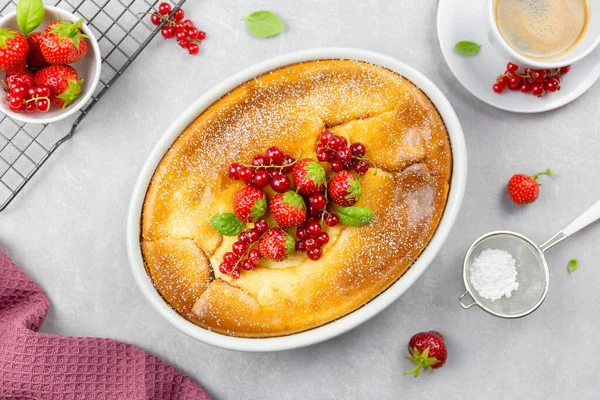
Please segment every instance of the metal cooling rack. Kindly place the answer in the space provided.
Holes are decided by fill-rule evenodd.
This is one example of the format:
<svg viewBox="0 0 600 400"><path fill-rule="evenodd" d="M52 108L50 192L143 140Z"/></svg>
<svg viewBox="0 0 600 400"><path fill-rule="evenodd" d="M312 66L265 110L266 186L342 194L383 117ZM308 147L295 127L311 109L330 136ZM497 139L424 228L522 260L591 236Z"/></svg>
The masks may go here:
<svg viewBox="0 0 600 400"><path fill-rule="evenodd" d="M44 0L45 5L53 5L71 12L82 17L97 39L102 56L101 78L90 101L75 114L72 118L51 124L40 125L15 121L0 112L0 211L4 210L54 152L74 134L80 123L160 30L163 24L157 27L151 24L147 15L138 14L156 10L159 0ZM17 0L0 0L0 17L15 10ZM174 13L186 0L171 1Z"/></svg>

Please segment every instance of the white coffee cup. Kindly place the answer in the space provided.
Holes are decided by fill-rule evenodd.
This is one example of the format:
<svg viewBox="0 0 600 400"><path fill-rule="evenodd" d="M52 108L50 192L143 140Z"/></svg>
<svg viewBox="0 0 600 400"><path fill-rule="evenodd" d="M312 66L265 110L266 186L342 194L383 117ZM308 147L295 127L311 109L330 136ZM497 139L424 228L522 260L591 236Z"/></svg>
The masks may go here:
<svg viewBox="0 0 600 400"><path fill-rule="evenodd" d="M504 39L500 33L496 20L496 4L498 0L487 0L487 7L486 11L489 27L490 25L489 39L496 51L508 61L514 62L520 66L524 66L541 69L550 69L570 65L585 57L595 49L600 42L600 1L594 0L588 0L588 18L587 27L583 35L573 47L558 57L550 59L539 59L527 57L513 49Z"/></svg>

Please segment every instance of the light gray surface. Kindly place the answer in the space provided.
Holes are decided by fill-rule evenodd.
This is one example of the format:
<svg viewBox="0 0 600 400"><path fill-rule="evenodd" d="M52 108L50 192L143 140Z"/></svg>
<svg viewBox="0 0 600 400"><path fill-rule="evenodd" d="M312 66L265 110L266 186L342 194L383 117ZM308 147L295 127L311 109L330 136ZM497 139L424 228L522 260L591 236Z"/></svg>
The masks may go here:
<svg viewBox="0 0 600 400"><path fill-rule="evenodd" d="M600 329L599 223L548 252L551 280L549 296L538 311L524 319L512 321L494 318L477 309L461 310L456 299L462 293L461 260L471 240L492 229L513 229L541 243L600 197L599 85L595 85L579 99L562 109L539 115L516 115L490 108L469 95L451 75L439 51L435 29L435 1L259 1L189 1L185 9L209 36L199 57L190 57L174 43L157 38L85 120L76 136L62 147L6 211L0 213L0 245L47 293L53 306L42 330L48 333L110 337L136 344L188 373L217 399L396 399L401 398L494 399L598 398L600 384L597 378L597 333ZM162 319L142 296L133 280L126 257L124 224L130 193L145 157L169 124L197 97L226 77L261 60L295 50L330 46L358 47L385 53L408 63L425 73L449 98L463 124L469 153L469 178L463 208L450 237L432 266L400 300L366 324L336 339L306 349L270 354L240 353L213 348L186 337ZM401 374L410 367L403 356L408 338L417 331L437 329L446 335L450 358L443 369L416 379ZM556 180L544 179L540 200L523 208L510 205L503 191L512 173L544 170L548 165L562 176ZM253 39L247 32L240 17L261 8L278 12L288 27L287 32L270 40ZM569 275L565 266L571 257L580 259L580 270ZM567 79L576 79L576 67Z"/></svg>

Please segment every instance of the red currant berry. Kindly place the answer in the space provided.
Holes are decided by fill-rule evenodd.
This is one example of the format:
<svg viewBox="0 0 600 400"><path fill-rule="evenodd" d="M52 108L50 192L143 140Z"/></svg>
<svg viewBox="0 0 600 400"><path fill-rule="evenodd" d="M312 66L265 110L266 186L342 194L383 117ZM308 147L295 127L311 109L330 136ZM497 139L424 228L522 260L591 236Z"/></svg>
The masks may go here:
<svg viewBox="0 0 600 400"><path fill-rule="evenodd" d="M202 41L206 39L206 33L203 31L199 31L197 36L197 40L198 40Z"/></svg>
<svg viewBox="0 0 600 400"><path fill-rule="evenodd" d="M248 255L248 260L254 264L252 265L256 265L259 262L261 257L260 252L258 249L253 249L255 250L250 251Z"/></svg>
<svg viewBox="0 0 600 400"><path fill-rule="evenodd" d="M346 146L346 139L340 136L334 135L329 141L329 146L331 149L338 150Z"/></svg>
<svg viewBox="0 0 600 400"><path fill-rule="evenodd" d="M256 167L260 167L268 165L268 161L267 157L261 154L259 154L254 156L251 162L252 165Z"/></svg>
<svg viewBox="0 0 600 400"><path fill-rule="evenodd" d="M307 250L311 250L319 248L319 243L318 243L315 238L309 237L305 239L304 238L306 248Z"/></svg>
<svg viewBox="0 0 600 400"><path fill-rule="evenodd" d="M562 67L561 67L559 71L559 73L563 75L569 72L571 67L570 65Z"/></svg>
<svg viewBox="0 0 600 400"><path fill-rule="evenodd" d="M535 96L541 97L544 93L544 87L543 83L534 83L531 88L531 93Z"/></svg>
<svg viewBox="0 0 600 400"><path fill-rule="evenodd" d="M164 2L160 4L158 9L161 15L167 15L171 13L172 9L171 5L165 2Z"/></svg>
<svg viewBox="0 0 600 400"><path fill-rule="evenodd" d="M233 264L225 262L222 262L219 267L219 271L223 274L227 275L233 271Z"/></svg>
<svg viewBox="0 0 600 400"><path fill-rule="evenodd" d="M309 235L307 228L303 227L299 227L296 231L296 235L298 239L304 239L308 237Z"/></svg>
<svg viewBox="0 0 600 400"><path fill-rule="evenodd" d="M546 74L545 70L539 69L534 69L536 70L532 70L530 74L532 81L536 83L542 83L544 80L546 76Z"/></svg>
<svg viewBox="0 0 600 400"><path fill-rule="evenodd" d="M319 138L319 142L324 145L327 145L332 137L335 135L329 131L324 131L320 134Z"/></svg>
<svg viewBox="0 0 600 400"><path fill-rule="evenodd" d="M312 217L320 217L322 214L322 210L317 209L309 205L308 210L309 215Z"/></svg>
<svg viewBox="0 0 600 400"><path fill-rule="evenodd" d="M243 243L247 243L246 244L250 243L250 239L248 235L247 231L242 231L238 236L238 240Z"/></svg>
<svg viewBox="0 0 600 400"><path fill-rule="evenodd" d="M504 91L504 87L497 83L493 85L493 91L496 93L502 93Z"/></svg>
<svg viewBox="0 0 600 400"><path fill-rule="evenodd" d="M313 249L307 249L307 256L312 260L317 260L321 257L322 253L321 249L317 248Z"/></svg>
<svg viewBox="0 0 600 400"><path fill-rule="evenodd" d="M329 236L326 232L322 232L317 236L317 240L320 245L323 246L329 242Z"/></svg>
<svg viewBox="0 0 600 400"><path fill-rule="evenodd" d="M27 94L23 97L31 98L36 96L36 94L35 87L29 87L27 90Z"/></svg>
<svg viewBox="0 0 600 400"><path fill-rule="evenodd" d="M511 62L508 62L507 67L506 65L506 70L512 72L517 72L519 68L519 66Z"/></svg>
<svg viewBox="0 0 600 400"><path fill-rule="evenodd" d="M244 254L247 249L247 245L239 240L232 245L232 251L236 254L240 256Z"/></svg>
<svg viewBox="0 0 600 400"><path fill-rule="evenodd" d="M240 179L246 182L248 182L252 180L254 174L251 168L245 166L241 166L238 171L238 175Z"/></svg>
<svg viewBox="0 0 600 400"><path fill-rule="evenodd" d="M185 27L189 29L192 28L195 28L195 24L189 19L187 19L183 21L184 28Z"/></svg>
<svg viewBox="0 0 600 400"><path fill-rule="evenodd" d="M324 195L320 193L317 193L311 196L309 201L310 205L311 206L318 210L321 210L325 207L326 203L326 199Z"/></svg>
<svg viewBox="0 0 600 400"><path fill-rule="evenodd" d="M322 228L320 222L316 220L312 219L307 222L306 227L306 228L311 236L317 236L322 232Z"/></svg>
<svg viewBox="0 0 600 400"><path fill-rule="evenodd" d="M306 251L305 241L304 240L300 240L295 243L295 251L298 252L302 252Z"/></svg>
<svg viewBox="0 0 600 400"><path fill-rule="evenodd" d="M187 37L187 36L184 31L180 31L175 34L177 41L185 41Z"/></svg>
<svg viewBox="0 0 600 400"><path fill-rule="evenodd" d="M336 226L339 222L339 217L335 214L329 214L326 218L325 220L326 224L330 227Z"/></svg>
<svg viewBox="0 0 600 400"><path fill-rule="evenodd" d="M242 270L243 269L247 271L251 271L250 270L254 269L255 264L250 261L248 259L241 263Z"/></svg>
<svg viewBox="0 0 600 400"><path fill-rule="evenodd" d="M247 233L248 239L250 243L254 243L258 241L260 238L260 232L256 229L252 228L248 230L247 229Z"/></svg>
<svg viewBox="0 0 600 400"><path fill-rule="evenodd" d="M50 95L50 89L46 86L41 85L35 87L35 92L37 96L42 97L49 97Z"/></svg>
<svg viewBox="0 0 600 400"><path fill-rule="evenodd" d="M226 252L224 255L223 259L225 263L233 264L238 261L238 257L235 253L231 252Z"/></svg>
<svg viewBox="0 0 600 400"><path fill-rule="evenodd" d="M520 88L521 84L521 77L517 75L513 75L509 80L508 87L510 90L517 90Z"/></svg>
<svg viewBox="0 0 600 400"><path fill-rule="evenodd" d="M25 103L25 110L30 113L32 113L37 111L37 106L36 108L35 102L31 101Z"/></svg>
<svg viewBox="0 0 600 400"><path fill-rule="evenodd" d="M282 169L282 173L288 173L292 172L293 168L293 165L292 165L295 161L296 160L292 157L293 156L285 155L283 159L282 164L284 166Z"/></svg>
<svg viewBox="0 0 600 400"><path fill-rule="evenodd" d="M196 40L199 32L197 28L193 27L188 27L187 30L187 37L193 40Z"/></svg>
<svg viewBox="0 0 600 400"><path fill-rule="evenodd" d="M504 75L497 79L497 84L498 84L503 88L509 83L510 77Z"/></svg>
<svg viewBox="0 0 600 400"><path fill-rule="evenodd" d="M187 47L189 54L194 55L198 54L199 52L199 48L198 44L194 43L189 43L188 47Z"/></svg>
<svg viewBox="0 0 600 400"><path fill-rule="evenodd" d="M344 165L340 162L336 160L332 160L331 163L332 170L335 172L339 172L343 170L344 170Z"/></svg>
<svg viewBox="0 0 600 400"><path fill-rule="evenodd" d="M238 163L232 163L228 168L228 176L232 179L236 180L239 179L238 170L240 166Z"/></svg>
<svg viewBox="0 0 600 400"><path fill-rule="evenodd" d="M239 269L235 269L231 271L230 274L229 274L232 279L238 279L241 275L241 273Z"/></svg>
<svg viewBox="0 0 600 400"><path fill-rule="evenodd" d="M267 172L263 170L260 170L255 172L253 177L252 180L252 184L254 187L261 188L266 186L269 184L270 178Z"/></svg>
<svg viewBox="0 0 600 400"><path fill-rule="evenodd" d="M346 147L343 147L336 152L336 159L342 163L344 164L350 162L352 158L352 153L350 149Z"/></svg>
<svg viewBox="0 0 600 400"><path fill-rule="evenodd" d="M328 161L329 155L326 149L322 151L317 151L317 153L316 153L318 161L323 162Z"/></svg>
<svg viewBox="0 0 600 400"><path fill-rule="evenodd" d="M161 18L159 14L155 12L151 14L151 20L152 24L157 25L159 25L161 22Z"/></svg>
<svg viewBox="0 0 600 400"><path fill-rule="evenodd" d="M549 92L555 92L558 88L555 82L553 81L546 81L544 84L544 89Z"/></svg>
<svg viewBox="0 0 600 400"><path fill-rule="evenodd" d="M178 41L179 46L182 48L187 50L190 43L186 40L180 40L182 41Z"/></svg>
<svg viewBox="0 0 600 400"><path fill-rule="evenodd" d="M163 26L161 30L161 33L164 38L167 39L173 38L175 35L175 29L171 26Z"/></svg>
<svg viewBox="0 0 600 400"><path fill-rule="evenodd" d="M9 101L9 105L10 109L14 112L16 112L20 111L24 103L24 101L23 97L12 95Z"/></svg>
<svg viewBox="0 0 600 400"><path fill-rule="evenodd" d="M254 228L256 228L260 234L262 234L268 230L268 225L266 221L266 220L262 219L258 219L254 224Z"/></svg>
<svg viewBox="0 0 600 400"><path fill-rule="evenodd" d="M272 165L281 165L283 161L284 155L283 151L279 148L275 146L272 146L267 150L266 155L267 158Z"/></svg>
<svg viewBox="0 0 600 400"><path fill-rule="evenodd" d="M368 171L369 167L369 163L365 160L359 160L357 164L355 165L353 169L358 173L362 175L363 175Z"/></svg>
<svg viewBox="0 0 600 400"><path fill-rule="evenodd" d="M271 180L270 184L272 188L275 192L282 193L286 192L290 187L290 183L289 178L285 175L281 174L277 174L271 178Z"/></svg>
<svg viewBox="0 0 600 400"><path fill-rule="evenodd" d="M532 84L528 81L524 81L521 86L519 90L524 93L528 93L531 89Z"/></svg>
<svg viewBox="0 0 600 400"><path fill-rule="evenodd" d="M183 23L179 22L176 22L172 25L176 33L177 32L185 32L186 27L185 26Z"/></svg>
<svg viewBox="0 0 600 400"><path fill-rule="evenodd" d="M27 93L28 95L28 90L29 88L24 85L20 84L18 85L14 85L11 89L12 94L15 96L20 97L25 97ZM34 92L35 94L35 90L34 88Z"/></svg>
<svg viewBox="0 0 600 400"><path fill-rule="evenodd" d="M173 16L173 17L176 21L180 21L184 19L185 15L185 12L182 10L184 9L179 8L175 13Z"/></svg>
<svg viewBox="0 0 600 400"><path fill-rule="evenodd" d="M357 142L353 143L350 147L351 154L357 157L363 157L366 153L366 147L361 143Z"/></svg>

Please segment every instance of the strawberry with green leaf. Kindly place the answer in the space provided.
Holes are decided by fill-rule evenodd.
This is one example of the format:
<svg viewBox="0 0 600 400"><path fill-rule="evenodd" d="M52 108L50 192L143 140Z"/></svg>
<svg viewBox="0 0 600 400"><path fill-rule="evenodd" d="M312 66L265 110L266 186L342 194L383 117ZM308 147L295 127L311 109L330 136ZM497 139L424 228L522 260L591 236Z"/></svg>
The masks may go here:
<svg viewBox="0 0 600 400"><path fill-rule="evenodd" d="M311 159L306 158L299 161L294 165L292 172L293 181L299 193L309 196L315 193L322 192L325 190L326 182L326 176L324 167L319 163Z"/></svg>
<svg viewBox="0 0 600 400"><path fill-rule="evenodd" d="M408 348L410 355L405 357L416 367L414 369L405 372L405 375L410 374L417 378L420 374L421 370L426 370L430 371L441 367L445 364L447 357L447 349L445 344L443 335L436 331L430 331L426 332L420 332L412 336L408 344Z"/></svg>
<svg viewBox="0 0 600 400"><path fill-rule="evenodd" d="M40 45L41 51L45 59L51 64L72 64L82 59L86 54L88 49L87 36L80 29L84 21L81 19L75 22L65 21L61 20L59 15L59 20L51 23L41 34Z"/></svg>
<svg viewBox="0 0 600 400"><path fill-rule="evenodd" d="M337 173L330 181L328 187L328 192L331 200L335 203L341 206L346 207L352 206L359 200L362 193L359 178L348 171L344 170Z"/></svg>
<svg viewBox="0 0 600 400"><path fill-rule="evenodd" d="M79 95L81 91L81 85L84 79L79 79L76 70L67 65L52 65L38 71L35 75L35 84L39 86L47 86L50 90L50 100L53 107L60 107L65 108L71 104Z"/></svg>
<svg viewBox="0 0 600 400"><path fill-rule="evenodd" d="M270 229L261 239L259 245L259 250L261 256L274 261L281 261L288 257L293 251L295 247L295 242L292 236L283 230L281 229Z"/></svg>
<svg viewBox="0 0 600 400"><path fill-rule="evenodd" d="M9 28L0 28L0 70L7 72L20 72L26 68L26 60L29 49L28 43L24 36L21 33Z"/></svg>
<svg viewBox="0 0 600 400"><path fill-rule="evenodd" d="M257 220L265 214L267 207L267 200L265 194L260 190L251 186L247 186L236 193L233 197L233 206L235 215L241 222L252 222Z"/></svg>
<svg viewBox="0 0 600 400"><path fill-rule="evenodd" d="M301 195L291 190L290 190L282 194L278 194L271 199L269 206L272 213L280 228L287 228L299 225L305 221L307 216L306 206Z"/></svg>

